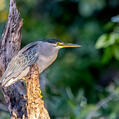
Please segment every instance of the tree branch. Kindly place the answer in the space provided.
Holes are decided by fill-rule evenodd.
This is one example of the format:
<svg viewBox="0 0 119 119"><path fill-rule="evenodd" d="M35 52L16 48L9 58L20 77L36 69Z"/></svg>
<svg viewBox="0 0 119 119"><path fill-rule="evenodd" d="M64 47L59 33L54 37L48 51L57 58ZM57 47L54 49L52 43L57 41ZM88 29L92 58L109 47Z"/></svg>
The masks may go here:
<svg viewBox="0 0 119 119"><path fill-rule="evenodd" d="M28 119L50 119L49 115L47 111L44 106L44 101L42 99L40 87L39 82L39 72L37 64L36 64L32 66L30 70L30 72L26 81L27 91L27 113Z"/></svg>
<svg viewBox="0 0 119 119"><path fill-rule="evenodd" d="M2 90L4 97L11 115L11 119L48 119L50 118L44 106L44 104L41 98L41 96L39 92L40 89L37 87L39 83L39 78L38 80L39 75L37 66L35 63L35 65L31 67L31 72L30 72L26 81L27 83L27 91L24 85L21 81L17 82L14 84L6 88L3 87ZM8 64L11 60L18 52L20 48L21 42L21 34L22 26L23 22L17 9L15 0L10 0L9 10L9 14L8 19L4 33L2 35L0 46L0 79L6 69ZM36 91L37 90L39 91Z"/></svg>

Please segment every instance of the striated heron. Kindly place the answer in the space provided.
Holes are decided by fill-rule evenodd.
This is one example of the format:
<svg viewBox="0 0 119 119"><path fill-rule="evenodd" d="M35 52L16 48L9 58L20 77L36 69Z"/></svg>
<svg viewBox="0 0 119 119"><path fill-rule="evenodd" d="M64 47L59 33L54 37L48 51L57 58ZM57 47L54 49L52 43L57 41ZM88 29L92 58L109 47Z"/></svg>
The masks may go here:
<svg viewBox="0 0 119 119"><path fill-rule="evenodd" d="M39 72L40 74L43 71L50 65L54 62L57 56L59 49L67 47L80 47L80 45L73 44L69 43L65 43L57 39L49 39L45 40L33 42L27 45L22 49L20 50L16 56L14 56L8 65L8 66L0 81L1 85L5 87L7 87L11 85L17 81L24 78L28 73L31 65L32 65L36 62L38 64Z"/></svg>

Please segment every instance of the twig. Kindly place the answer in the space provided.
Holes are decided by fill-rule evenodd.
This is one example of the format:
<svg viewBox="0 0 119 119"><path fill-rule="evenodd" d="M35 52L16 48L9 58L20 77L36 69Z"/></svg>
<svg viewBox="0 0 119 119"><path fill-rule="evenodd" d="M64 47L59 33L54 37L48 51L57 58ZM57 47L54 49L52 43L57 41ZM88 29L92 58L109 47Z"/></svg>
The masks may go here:
<svg viewBox="0 0 119 119"><path fill-rule="evenodd" d="M112 100L112 98L116 96L115 94L110 94L110 95L97 103L96 106L95 110L91 111L88 115L86 119L92 119L92 117L94 117L97 110L99 110L103 105L108 103L108 102Z"/></svg>

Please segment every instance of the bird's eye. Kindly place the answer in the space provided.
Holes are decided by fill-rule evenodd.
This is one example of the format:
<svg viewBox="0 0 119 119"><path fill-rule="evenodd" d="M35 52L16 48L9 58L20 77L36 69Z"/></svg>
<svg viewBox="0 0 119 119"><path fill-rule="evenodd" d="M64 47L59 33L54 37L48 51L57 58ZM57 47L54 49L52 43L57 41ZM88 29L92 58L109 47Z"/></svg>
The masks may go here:
<svg viewBox="0 0 119 119"><path fill-rule="evenodd" d="M64 43L58 42L57 41L56 45L59 46L63 44Z"/></svg>

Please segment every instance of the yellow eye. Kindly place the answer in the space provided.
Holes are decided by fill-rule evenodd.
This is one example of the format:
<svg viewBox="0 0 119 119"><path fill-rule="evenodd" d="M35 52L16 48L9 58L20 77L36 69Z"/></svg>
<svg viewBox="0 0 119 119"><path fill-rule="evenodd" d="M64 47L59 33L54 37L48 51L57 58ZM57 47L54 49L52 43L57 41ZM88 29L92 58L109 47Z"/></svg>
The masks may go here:
<svg viewBox="0 0 119 119"><path fill-rule="evenodd" d="M64 43L58 42L57 41L56 45L59 46L63 44Z"/></svg>

